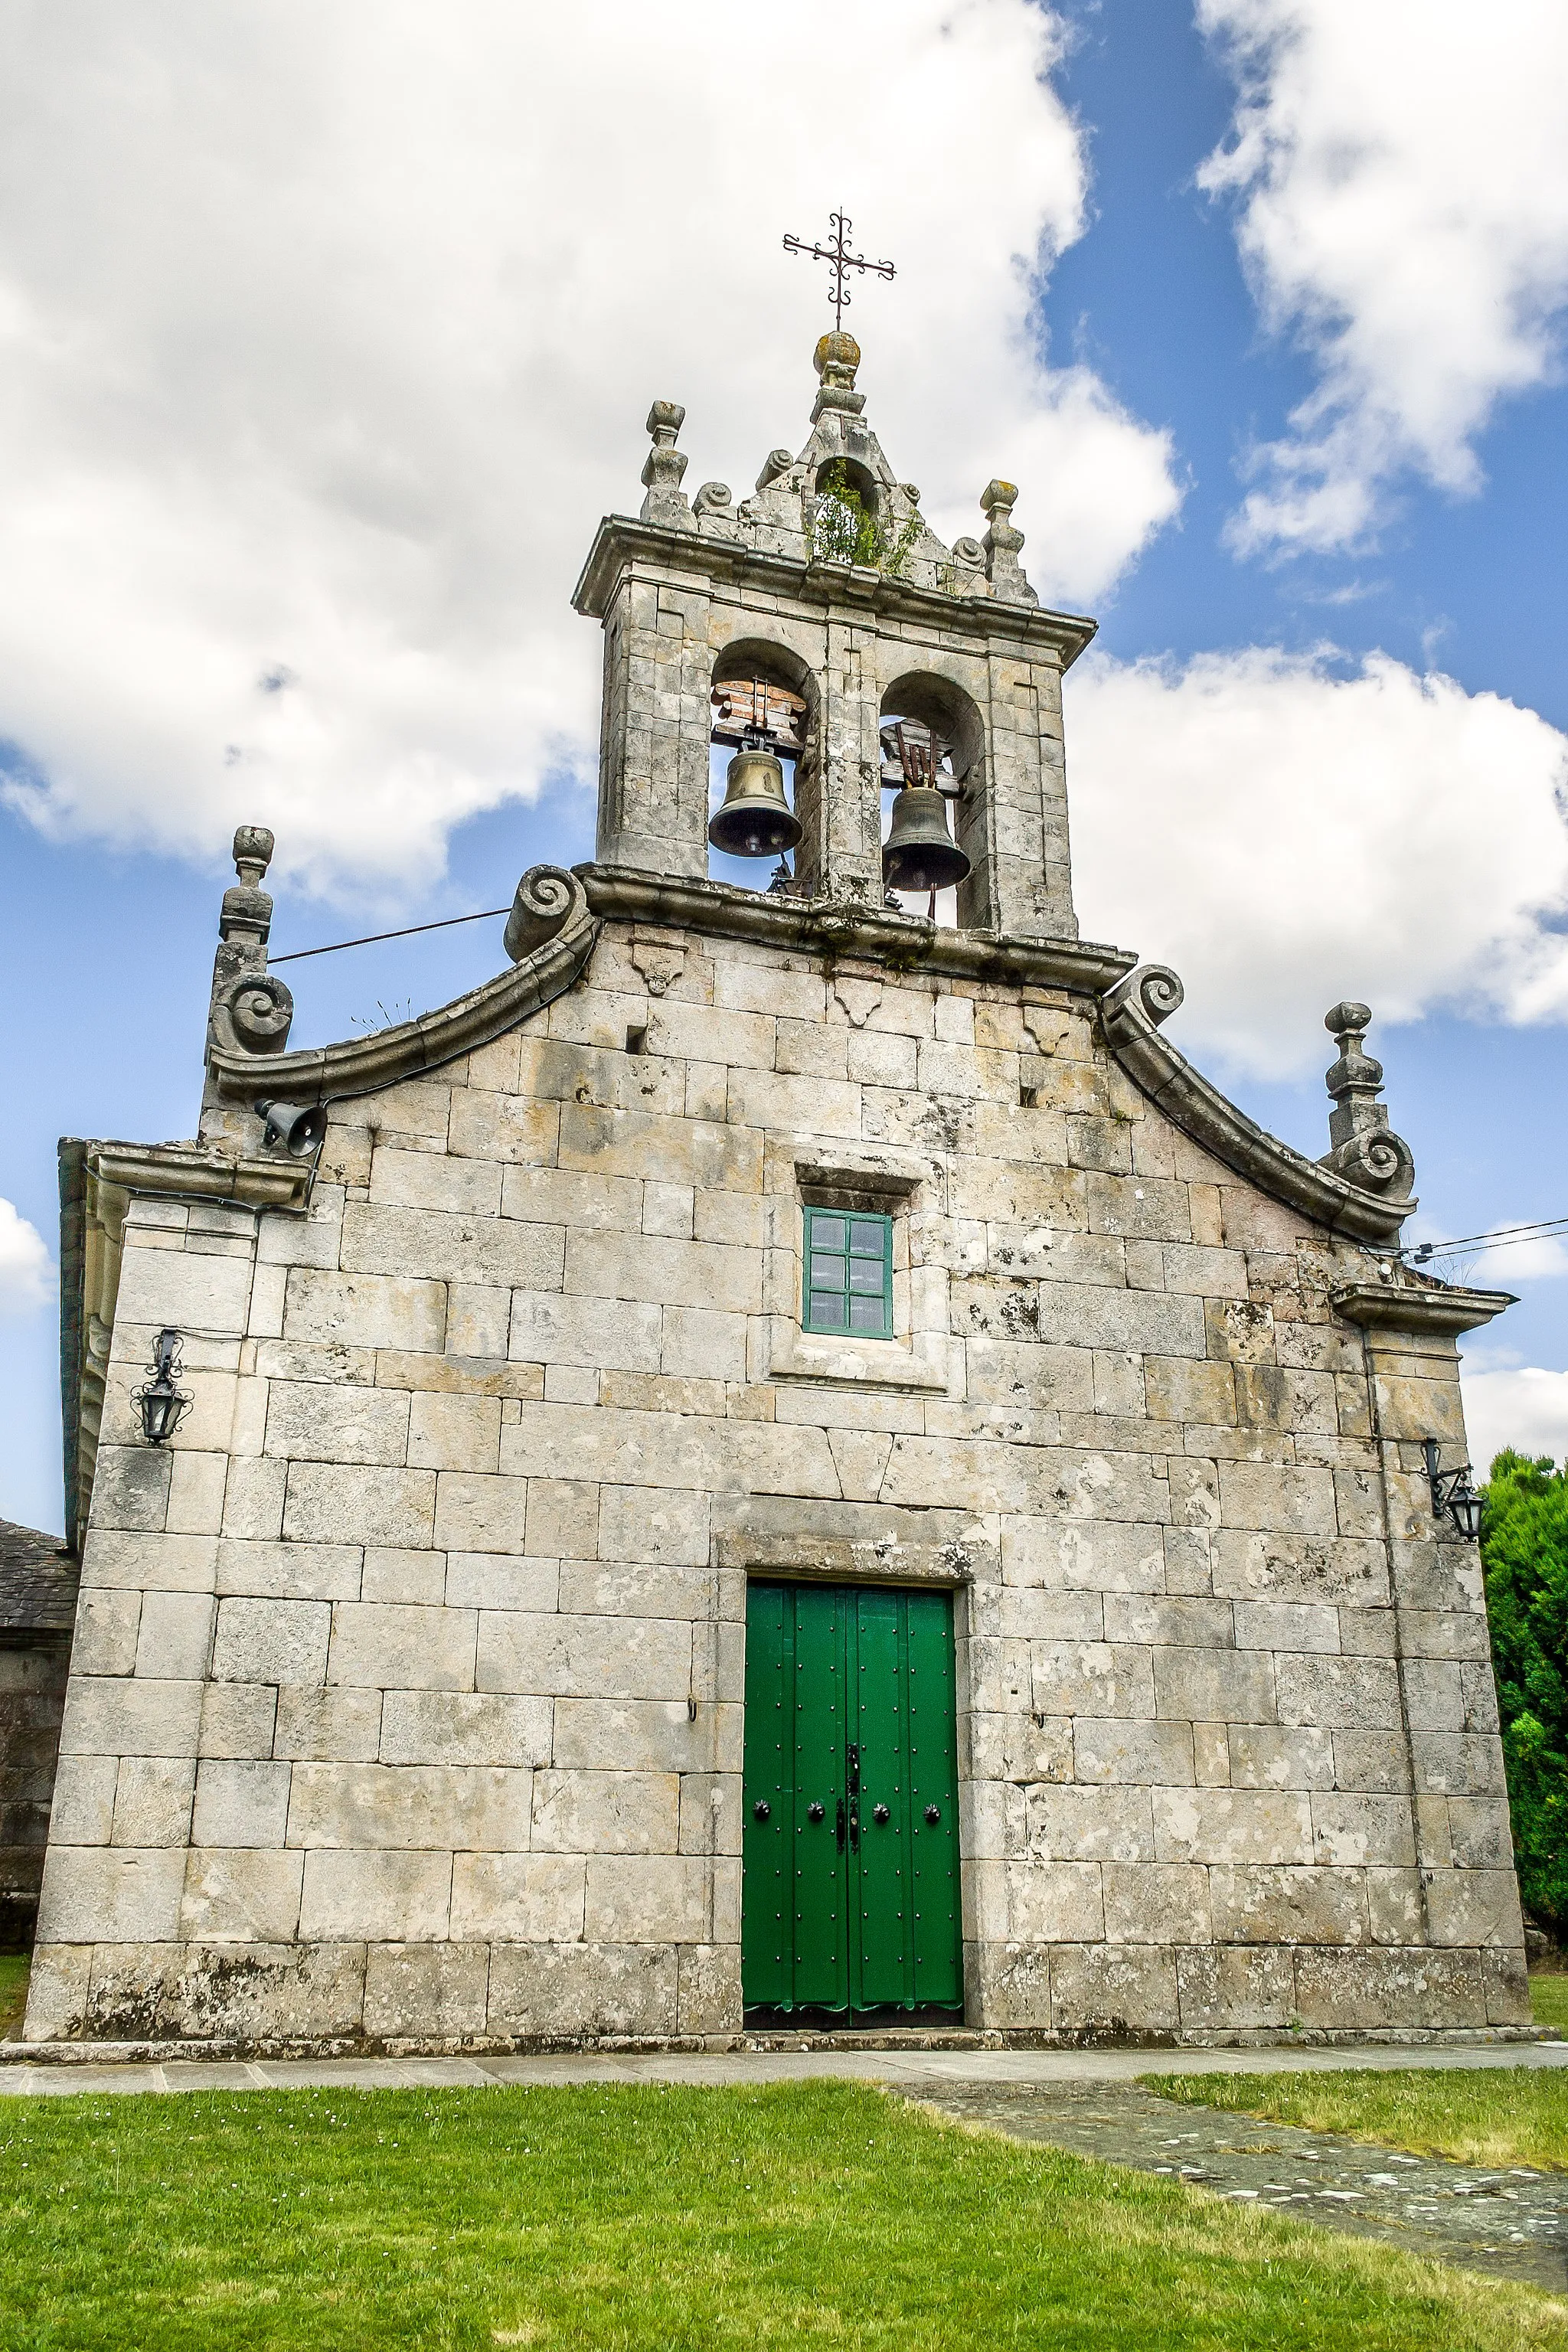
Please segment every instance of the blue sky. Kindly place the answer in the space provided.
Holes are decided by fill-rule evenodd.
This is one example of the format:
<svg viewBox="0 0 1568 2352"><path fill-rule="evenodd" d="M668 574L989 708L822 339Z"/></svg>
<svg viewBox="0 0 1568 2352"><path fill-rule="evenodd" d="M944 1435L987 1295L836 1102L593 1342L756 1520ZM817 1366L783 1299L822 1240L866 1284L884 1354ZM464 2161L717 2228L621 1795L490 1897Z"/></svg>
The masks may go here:
<svg viewBox="0 0 1568 2352"><path fill-rule="evenodd" d="M278 828L276 950L504 902L525 866L591 855L595 635L566 602L598 512L635 505L648 397L686 399L690 474L745 483L769 446L804 440L823 289L777 246L845 198L866 248L903 263L854 308L873 421L946 531L978 528L972 501L990 470L1017 471L1026 564L1042 593L1100 614L1097 656L1068 690L1068 751L1084 930L1176 961L1189 985L1178 1038L1257 1117L1306 1151L1327 1149L1322 1008L1346 992L1394 1009L1372 1033L1434 1237L1568 1213L1564 826L1564 406L1555 324L1568 274L1563 35L1545 8L1500 6L1479 88L1460 8L1390 0L1379 37L1423 36L1415 104L1396 102L1380 54L1349 58L1352 0L1204 0L1204 26L1172 1L786 8L805 50L833 30L909 134L888 163L807 103L764 189L732 100L747 58L710 84L714 8L661 32L608 0L545 34L476 0L438 33L399 5L366 92L344 10L212 23L173 5L133 26L83 5L6 59L0 273L16 355L0 488L1 883L10 1115L0 1128L0 1194L55 1252L55 1138L190 1134L226 834L251 815ZM1499 1252L1473 1272L1521 1296L1469 1360L1476 1450L1508 1437L1568 1451L1567 1251ZM58 1388L51 1276L22 1230L0 1218L0 1517L59 1526ZM499 923L294 966L300 1045L437 1004L499 964ZM1265 159L1249 181L1210 191L1199 174L1237 136L1238 95ZM587 109L630 161L546 205L580 158ZM679 152L647 89L662 76L691 104ZM1452 110L1468 110L1476 152L1452 186ZM1470 327L1423 289L1430 247ZM1305 467L1339 504L1291 508Z"/></svg>

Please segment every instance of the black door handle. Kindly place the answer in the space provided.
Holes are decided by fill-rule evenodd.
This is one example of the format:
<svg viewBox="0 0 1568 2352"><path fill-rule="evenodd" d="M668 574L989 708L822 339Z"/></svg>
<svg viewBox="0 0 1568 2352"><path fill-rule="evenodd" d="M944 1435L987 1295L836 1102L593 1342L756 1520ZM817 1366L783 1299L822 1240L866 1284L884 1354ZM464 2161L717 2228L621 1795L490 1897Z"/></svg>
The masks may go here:
<svg viewBox="0 0 1568 2352"><path fill-rule="evenodd" d="M886 1823L890 1817L889 1809L883 1803L879 1802L873 1808L873 1821L879 1825Z"/></svg>
<svg viewBox="0 0 1568 2352"><path fill-rule="evenodd" d="M765 1822L770 1818L771 1808L767 1800L760 1799L753 1803L753 1816L759 1822Z"/></svg>
<svg viewBox="0 0 1568 2352"><path fill-rule="evenodd" d="M935 1825L939 1823L942 1818L940 1806L932 1802L926 1807L924 1817L928 1824Z"/></svg>
<svg viewBox="0 0 1568 2352"><path fill-rule="evenodd" d="M807 1810L808 1819L815 1823L821 1822L825 1817L825 1808L819 1801L814 1801L809 1805Z"/></svg>
<svg viewBox="0 0 1568 2352"><path fill-rule="evenodd" d="M837 1851L842 1854L846 1845L846 1809L844 1798L840 1797L837 1803L836 1835Z"/></svg>

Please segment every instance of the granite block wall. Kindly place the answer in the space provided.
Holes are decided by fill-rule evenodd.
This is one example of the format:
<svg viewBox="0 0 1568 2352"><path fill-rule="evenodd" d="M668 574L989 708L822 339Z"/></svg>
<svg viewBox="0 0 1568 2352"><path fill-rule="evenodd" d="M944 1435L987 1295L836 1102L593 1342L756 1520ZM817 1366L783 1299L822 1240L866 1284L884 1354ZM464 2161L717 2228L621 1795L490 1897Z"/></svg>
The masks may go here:
<svg viewBox="0 0 1568 2352"><path fill-rule="evenodd" d="M1453 1342L1346 1323L1329 1301L1370 1259L1215 1161L1146 1101L1107 1053L1087 997L614 920L577 986L514 1033L437 1072L333 1108L308 1214L135 1197L130 1206L29 2014L31 2034L446 2042L739 2031L744 1588L748 1572L940 1581L956 1591L966 1991L973 2023L1047 2036L1477 2029L1529 2014L1477 1555L1433 1525L1418 1440L1464 1440ZM828 1341L799 1328L802 1192L875 1201L895 1217L894 1339ZM193 1410L169 1449L141 1444L130 1395L163 1323L180 1326Z"/></svg>

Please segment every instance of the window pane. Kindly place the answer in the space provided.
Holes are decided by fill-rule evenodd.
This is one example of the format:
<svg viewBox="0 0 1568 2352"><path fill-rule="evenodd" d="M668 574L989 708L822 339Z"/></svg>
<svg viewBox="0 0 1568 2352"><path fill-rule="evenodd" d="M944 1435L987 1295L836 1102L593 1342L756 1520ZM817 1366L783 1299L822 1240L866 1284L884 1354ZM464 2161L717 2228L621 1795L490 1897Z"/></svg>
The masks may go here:
<svg viewBox="0 0 1568 2352"><path fill-rule="evenodd" d="M810 1300L809 1328L841 1332L847 1328L845 1312L846 1302L841 1293L836 1296L814 1293Z"/></svg>
<svg viewBox="0 0 1568 2352"><path fill-rule="evenodd" d="M814 1213L811 1221L811 1241L814 1248L828 1251L844 1251L847 1246L847 1230L848 1222L846 1218Z"/></svg>
<svg viewBox="0 0 1568 2352"><path fill-rule="evenodd" d="M854 1296L848 1300L850 1328L857 1330L882 1332L885 1321L883 1301L879 1294L871 1297Z"/></svg>
<svg viewBox="0 0 1568 2352"><path fill-rule="evenodd" d="M853 1292L873 1294L879 1297L883 1288L883 1264L881 1258L853 1258L848 1261L849 1274L848 1286Z"/></svg>
<svg viewBox="0 0 1568 2352"><path fill-rule="evenodd" d="M811 1286L814 1290L843 1291L846 1286L845 1277L846 1261L840 1257L814 1255L811 1263Z"/></svg>
<svg viewBox="0 0 1568 2352"><path fill-rule="evenodd" d="M873 1254L881 1257L885 1245L885 1230L882 1220L857 1219L851 1221L851 1246L858 1253Z"/></svg>

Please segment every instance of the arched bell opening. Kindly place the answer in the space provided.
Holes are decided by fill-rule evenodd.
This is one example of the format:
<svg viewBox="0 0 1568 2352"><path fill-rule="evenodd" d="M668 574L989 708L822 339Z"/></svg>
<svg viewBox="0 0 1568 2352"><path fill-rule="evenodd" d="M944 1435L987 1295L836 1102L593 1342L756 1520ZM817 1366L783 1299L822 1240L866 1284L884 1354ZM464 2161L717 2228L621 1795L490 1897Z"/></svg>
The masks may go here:
<svg viewBox="0 0 1568 2352"><path fill-rule="evenodd" d="M881 698L879 724L884 886L890 902L953 928L958 924L973 863L963 843L965 806L981 778L984 761L984 726L973 700L951 681L931 674L910 673L892 682Z"/></svg>
<svg viewBox="0 0 1568 2352"><path fill-rule="evenodd" d="M795 851L802 838L802 823L795 812L795 780L815 740L816 690L807 666L786 649L760 641L744 640L727 647L715 662L710 697L709 878L750 889L780 892L795 889Z"/></svg>

